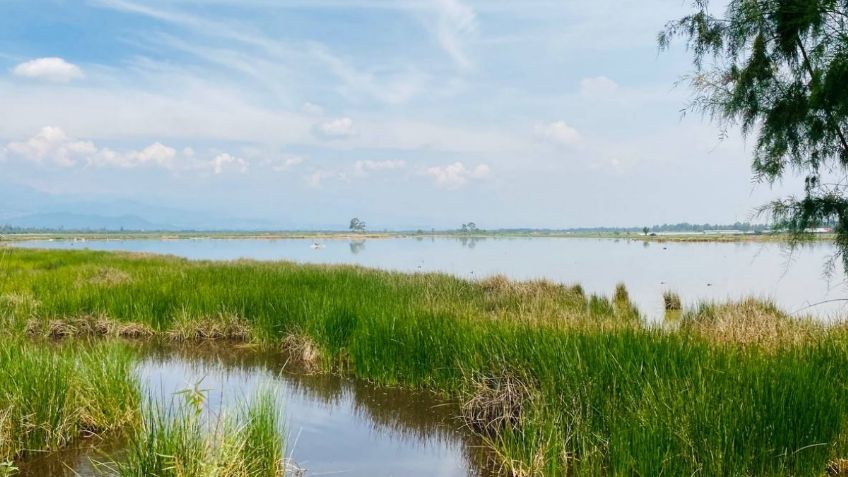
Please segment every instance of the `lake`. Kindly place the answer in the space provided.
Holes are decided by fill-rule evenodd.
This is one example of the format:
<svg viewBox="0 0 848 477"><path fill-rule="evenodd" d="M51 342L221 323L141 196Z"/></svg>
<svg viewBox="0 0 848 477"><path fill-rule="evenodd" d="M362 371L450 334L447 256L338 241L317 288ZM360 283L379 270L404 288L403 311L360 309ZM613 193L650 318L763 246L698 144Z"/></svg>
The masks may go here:
<svg viewBox="0 0 848 477"><path fill-rule="evenodd" d="M439 271L469 278L483 278L497 273L516 279L544 278L567 284L581 284L588 292L610 294L619 281L626 285L634 302L648 319L657 320L663 316L662 291L671 290L680 294L686 306L706 300L726 300L751 296L773 300L786 311L808 313L826 319L847 311L844 302L818 303L844 297L847 292L841 268L831 276L825 276L825 263L836 252L832 243L813 243L790 251L779 243L725 242L646 242L635 240L564 238L496 238L464 239L427 237L360 240L321 240L318 248L308 239L277 239L103 240L79 242L61 240L20 242L15 246L37 248L113 250L167 254L194 259L228 260L244 258L259 260L286 260L307 263L341 263L408 272Z"/></svg>

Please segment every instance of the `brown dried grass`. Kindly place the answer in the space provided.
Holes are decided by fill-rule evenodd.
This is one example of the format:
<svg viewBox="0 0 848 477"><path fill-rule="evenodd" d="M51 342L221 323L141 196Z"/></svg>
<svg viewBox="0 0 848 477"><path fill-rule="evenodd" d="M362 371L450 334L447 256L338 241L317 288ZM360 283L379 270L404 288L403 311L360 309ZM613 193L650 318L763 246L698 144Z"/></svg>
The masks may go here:
<svg viewBox="0 0 848 477"><path fill-rule="evenodd" d="M498 374L473 376L471 380L471 391L461 405L461 415L466 426L476 432L486 435L495 435L507 428L517 429L521 424L529 403L534 395L533 388L527 384L528 380L520 378L507 371Z"/></svg>
<svg viewBox="0 0 848 477"><path fill-rule="evenodd" d="M693 311L686 312L681 323L681 331L696 334L721 345L754 345L770 348L776 348L803 344L820 338L839 327L827 326L808 317L797 318L784 313L773 304L765 301L749 298L738 302L718 305L709 304L703 305Z"/></svg>
<svg viewBox="0 0 848 477"><path fill-rule="evenodd" d="M320 370L322 362L322 356L319 348L311 338L303 334L297 333L287 335L282 342L282 348L292 362L307 372L316 372Z"/></svg>

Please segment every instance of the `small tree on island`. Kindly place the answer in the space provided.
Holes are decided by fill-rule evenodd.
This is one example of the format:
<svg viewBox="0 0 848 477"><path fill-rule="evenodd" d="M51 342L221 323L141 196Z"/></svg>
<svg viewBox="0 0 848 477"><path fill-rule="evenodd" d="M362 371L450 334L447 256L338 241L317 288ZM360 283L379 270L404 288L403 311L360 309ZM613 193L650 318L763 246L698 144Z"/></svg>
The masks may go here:
<svg viewBox="0 0 848 477"><path fill-rule="evenodd" d="M646 237L649 233L650 229L647 227L643 227L642 232Z"/></svg>
<svg viewBox="0 0 848 477"><path fill-rule="evenodd" d="M353 217L350 221L349 229L354 232L364 232L366 228L366 223L357 217Z"/></svg>
<svg viewBox="0 0 848 477"><path fill-rule="evenodd" d="M475 222L471 222L467 223L463 223L461 227L461 231L465 233L472 233L478 231L478 230L477 226Z"/></svg>

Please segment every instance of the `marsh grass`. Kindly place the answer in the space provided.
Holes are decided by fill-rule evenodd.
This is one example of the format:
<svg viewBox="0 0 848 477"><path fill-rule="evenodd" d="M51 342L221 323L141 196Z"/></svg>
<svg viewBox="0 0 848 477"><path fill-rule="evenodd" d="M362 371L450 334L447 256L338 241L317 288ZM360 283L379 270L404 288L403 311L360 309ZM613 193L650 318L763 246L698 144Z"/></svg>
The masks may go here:
<svg viewBox="0 0 848 477"><path fill-rule="evenodd" d="M622 286L610 297L587 295L582 289L544 281L514 282L498 277L474 282L440 274L400 274L347 266L326 266L242 261L222 263L92 252L12 250L8 255L9 279L0 284L0 296L31 297L37 306L0 301L0 312L12 328L24 329L27 322L97 316L145 326L159 334L193 335L178 330L230 321L250 331L243 338L303 351L303 342L320 355L320 370L344 372L383 385L425 388L466 402L470 415L504 471L517 476L604 475L817 476L825 474L832 463L848 457L848 336L841 326L828 327L787 316L769 304L753 300L688 309L675 331L645 326ZM73 285L82 272L106 268L121 270L133 278L122 283ZM230 333L219 331L206 336L225 337ZM187 439L184 447L191 452L193 440ZM494 421L496 432L485 430Z"/></svg>
<svg viewBox="0 0 848 477"><path fill-rule="evenodd" d="M138 417L139 387L132 369L132 353L120 344L72 345L58 347L6 337L0 339L0 461L10 461L36 453L54 451L72 444L79 439L113 431L135 422Z"/></svg>
<svg viewBox="0 0 848 477"><path fill-rule="evenodd" d="M165 407L152 403L145 406L141 425L132 433L124 456L108 465L117 476L124 477L284 477L289 467L284 458L284 440L277 400L270 392L263 392L249 402L218 416L213 416L200 412L198 403L172 404Z"/></svg>
<svg viewBox="0 0 848 477"><path fill-rule="evenodd" d="M664 292L663 291L663 296L664 308L666 312L671 312L678 311L682 310L682 304L680 296L676 293L669 290Z"/></svg>

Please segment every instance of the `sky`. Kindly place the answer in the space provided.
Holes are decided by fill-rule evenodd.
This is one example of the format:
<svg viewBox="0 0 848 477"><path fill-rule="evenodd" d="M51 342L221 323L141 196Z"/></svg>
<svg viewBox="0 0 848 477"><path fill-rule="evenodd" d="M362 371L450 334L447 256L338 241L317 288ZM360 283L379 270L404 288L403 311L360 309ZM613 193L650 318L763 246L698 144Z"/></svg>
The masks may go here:
<svg viewBox="0 0 848 477"><path fill-rule="evenodd" d="M103 204L131 202L218 217L223 228L235 217L279 228L344 228L355 215L376 229L451 228L472 220L482 228L525 227L637 226L673 222L724 223L749 220L755 207L792 189L794 182L773 187L751 181L751 143L732 129L725 134L698 114L682 114L691 94L681 80L692 68L681 41L665 52L657 51L656 36L666 22L690 11L690 2L677 0L25 0L0 0L0 187L33 191L52 198L54 204L87 203L87 213L98 214Z"/></svg>

